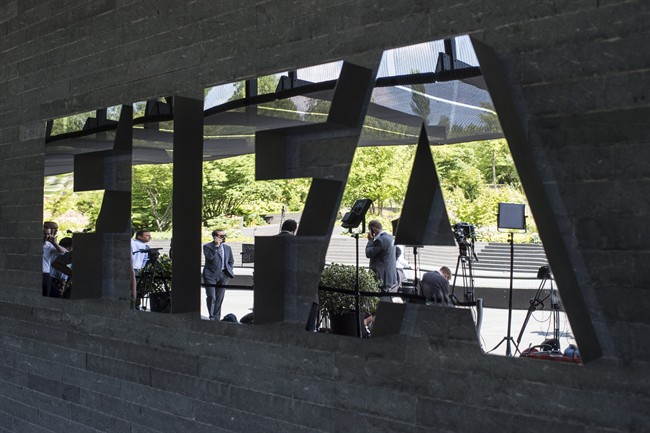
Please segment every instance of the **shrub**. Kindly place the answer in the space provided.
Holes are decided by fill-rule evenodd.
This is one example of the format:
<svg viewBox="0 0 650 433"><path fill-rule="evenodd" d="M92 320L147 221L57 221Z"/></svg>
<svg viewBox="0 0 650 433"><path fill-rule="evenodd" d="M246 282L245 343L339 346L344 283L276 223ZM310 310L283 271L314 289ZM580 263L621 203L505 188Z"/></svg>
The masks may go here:
<svg viewBox="0 0 650 433"><path fill-rule="evenodd" d="M356 278L356 267L352 265L332 264L324 269L321 275L320 286L341 289L354 290ZM321 311L326 311L332 315L342 314L351 311L355 311L355 296L347 294L327 291L319 291L319 302ZM359 291L379 292L379 282L376 278L374 273L366 269L359 268ZM372 313L375 311L378 301L377 297L367 297L362 296L360 299L360 305L361 311Z"/></svg>

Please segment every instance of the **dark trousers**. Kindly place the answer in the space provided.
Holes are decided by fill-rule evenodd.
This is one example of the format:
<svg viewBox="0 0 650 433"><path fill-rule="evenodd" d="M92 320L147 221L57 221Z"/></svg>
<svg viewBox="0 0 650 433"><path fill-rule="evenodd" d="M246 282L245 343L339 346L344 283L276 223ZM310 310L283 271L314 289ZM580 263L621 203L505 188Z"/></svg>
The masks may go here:
<svg viewBox="0 0 650 433"><path fill-rule="evenodd" d="M51 289L52 281L51 275L48 273L43 273L42 276L42 295L45 296L49 296L50 294Z"/></svg>
<svg viewBox="0 0 650 433"><path fill-rule="evenodd" d="M212 320L220 320L221 316L221 308L224 297L225 291L224 287L215 287L215 285L226 285L229 279L228 275L222 272L220 278L216 280L204 277L204 282L207 286L205 287L206 295L206 302L209 318Z"/></svg>
<svg viewBox="0 0 650 433"><path fill-rule="evenodd" d="M62 287L63 289L65 283L60 280L56 278L52 278L51 281L51 286L49 294L50 297L54 297L58 298L62 297Z"/></svg>
<svg viewBox="0 0 650 433"><path fill-rule="evenodd" d="M307 331L314 332L318 331L319 313L319 304L313 301L307 321L306 328Z"/></svg>

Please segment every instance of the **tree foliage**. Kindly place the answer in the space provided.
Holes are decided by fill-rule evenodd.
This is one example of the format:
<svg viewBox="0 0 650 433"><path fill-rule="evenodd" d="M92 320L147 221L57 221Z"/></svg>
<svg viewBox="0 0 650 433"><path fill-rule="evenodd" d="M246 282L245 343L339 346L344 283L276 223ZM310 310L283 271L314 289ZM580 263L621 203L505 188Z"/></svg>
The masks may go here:
<svg viewBox="0 0 650 433"><path fill-rule="evenodd" d="M160 231L166 231L170 229L172 224L172 164L160 164L158 165L145 165L135 166L133 170L132 191L132 223L134 227Z"/></svg>
<svg viewBox="0 0 650 433"><path fill-rule="evenodd" d="M358 198L370 198L373 202L371 213L380 214L387 208L400 207L405 195L414 154L415 146L384 146L380 147L362 147L357 149L343 197L342 204L350 207Z"/></svg>
<svg viewBox="0 0 650 433"><path fill-rule="evenodd" d="M221 215L235 215L250 219L262 214L271 213L279 213L284 205L286 211L297 211L301 210L307 195L310 183L310 179L292 179L268 181L255 181L255 164L254 155L245 155L238 157L204 163L203 180L203 224L207 227L213 225L212 221Z"/></svg>
<svg viewBox="0 0 650 433"><path fill-rule="evenodd" d="M495 139L472 143L432 146L432 152L451 224L462 221L472 223L488 238L495 238L496 210L499 202L525 203L526 199L505 139ZM245 223L259 220L260 215L280 212L283 207L286 211L297 212L302 211L311 183L311 179L296 179L265 181L255 181L255 155L246 155L203 163L203 200L202 223L207 228L235 219L243 219ZM369 213L387 222L399 215L410 177L416 145L398 145L407 140L416 143L418 132L416 128L367 115L362 133L364 142L379 142L382 146L360 147L356 151L342 201L342 207L349 207L359 198L370 198L374 203ZM172 225L172 164L135 166L133 170L132 220L135 227L161 231L168 231ZM93 229L101 204L102 191L77 194L72 192L72 174L46 178L44 212L46 218L67 221L72 230ZM257 107L257 115L273 116L305 121L324 121L331 105L327 99L298 98L274 101ZM485 106L478 123L464 126L452 125L449 117L441 116L437 124L446 127L448 137L500 132L500 126L491 106ZM431 116L431 101L422 95L425 91L424 85L412 85L410 110L428 123ZM56 120L53 125L53 134L81 129L87 117L95 116L94 111ZM237 134L254 140L254 129L248 125L234 126L207 125L206 134ZM276 75L258 78L258 94L273 93L278 82ZM239 82L230 100L244 97L245 82ZM136 104L136 116L141 115L145 103Z"/></svg>
<svg viewBox="0 0 650 433"><path fill-rule="evenodd" d="M103 196L103 191L73 192L73 178L72 174L61 174L63 175L49 176L45 178L44 191L44 220L53 220L57 222L62 232L69 230L76 232L80 232L86 230L93 230L100 210Z"/></svg>

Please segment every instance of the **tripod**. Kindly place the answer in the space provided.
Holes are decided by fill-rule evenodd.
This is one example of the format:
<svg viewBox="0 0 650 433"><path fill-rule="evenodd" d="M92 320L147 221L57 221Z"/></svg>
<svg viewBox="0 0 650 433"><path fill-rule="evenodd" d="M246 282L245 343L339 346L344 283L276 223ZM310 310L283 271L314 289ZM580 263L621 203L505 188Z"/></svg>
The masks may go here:
<svg viewBox="0 0 650 433"><path fill-rule="evenodd" d="M285 215L285 209L284 204L281 209L280 224L279 234L282 230L282 226L284 221Z"/></svg>
<svg viewBox="0 0 650 433"><path fill-rule="evenodd" d="M359 273L359 232L357 232L353 235L356 241L356 264L355 283L354 287L355 305L356 327L357 331L357 335L360 339L362 336L361 317L360 298ZM361 233L365 233L365 217L363 217L361 225Z"/></svg>
<svg viewBox="0 0 650 433"><path fill-rule="evenodd" d="M456 268L454 274L454 280L452 286L452 298L456 299L455 294L456 280L458 276L459 266L461 269L464 291L464 302L474 302L474 291L475 285L472 268L472 261L474 260L479 261L474 251L473 242L471 243L465 240L461 240L459 243L459 253Z"/></svg>
<svg viewBox="0 0 650 433"><path fill-rule="evenodd" d="M419 246L413 246L413 256L414 254L413 263L414 275L413 288L414 294L421 294L419 287L418 263L418 250Z"/></svg>
<svg viewBox="0 0 650 433"><path fill-rule="evenodd" d="M530 305L526 316L516 342L517 347L520 343L524 332L532 313L538 309L544 309L544 303L550 296L551 300L551 309L553 320L554 332L551 346L551 350L560 351L559 342L559 325L560 321L559 314L560 310L559 299L557 292L553 285L553 281L548 266L541 266L538 272L538 278L542 278L542 281L533 299L530 300ZM550 289L548 294L543 298L541 297L544 289L545 284L548 280L550 283Z"/></svg>
<svg viewBox="0 0 650 433"><path fill-rule="evenodd" d="M511 342L515 346L515 350L518 351L518 345L511 336L512 314L513 283L514 277L514 243L513 239L514 233L510 231L509 235L510 251L510 282L509 291L508 314L508 319L507 336L502 339L495 347L488 352L488 353L492 352L498 348L503 342L506 342L506 356L513 356L511 349Z"/></svg>
<svg viewBox="0 0 650 433"><path fill-rule="evenodd" d="M147 310L147 304L153 294L162 294L156 297L155 306L153 299L151 302L151 310L163 311L170 307L170 298L169 294L171 290L168 283L168 278L162 264L159 259L157 252L154 255L149 249L149 259L140 273L136 288L137 297L136 300L136 309L142 300L143 305L138 309Z"/></svg>

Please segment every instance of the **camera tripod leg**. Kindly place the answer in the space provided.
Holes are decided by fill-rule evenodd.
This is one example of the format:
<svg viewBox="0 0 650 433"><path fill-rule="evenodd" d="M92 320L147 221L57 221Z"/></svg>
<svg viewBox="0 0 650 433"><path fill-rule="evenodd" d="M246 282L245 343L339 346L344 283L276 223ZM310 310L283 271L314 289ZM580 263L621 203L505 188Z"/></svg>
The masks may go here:
<svg viewBox="0 0 650 433"><path fill-rule="evenodd" d="M524 321L516 342L518 346L522 339L523 335L528 323L531 316L533 312L537 310L538 306L542 306L538 309L542 309L544 308L543 300L544 302L551 294L541 299L541 295L548 277L544 277L537 290L533 299L530 300L530 304ZM552 291L552 285L551 288Z"/></svg>
<svg viewBox="0 0 650 433"><path fill-rule="evenodd" d="M454 278L451 289L451 296L455 298L455 293L456 281L458 274L459 267L461 262L461 256L460 253L457 259L457 262L454 274Z"/></svg>

